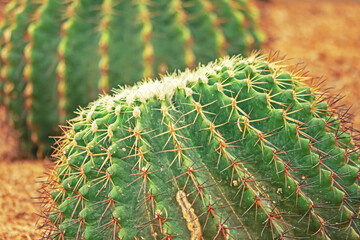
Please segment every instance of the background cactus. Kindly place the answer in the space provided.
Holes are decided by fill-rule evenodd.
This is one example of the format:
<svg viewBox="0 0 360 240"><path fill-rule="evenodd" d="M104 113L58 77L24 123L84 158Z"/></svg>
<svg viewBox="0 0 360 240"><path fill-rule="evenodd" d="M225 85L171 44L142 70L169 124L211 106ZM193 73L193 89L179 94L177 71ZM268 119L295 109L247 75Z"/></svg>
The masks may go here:
<svg viewBox="0 0 360 240"><path fill-rule="evenodd" d="M225 58L195 70L166 76L160 81L148 81L130 88L119 89L113 96L104 96L79 112L64 130L64 135L59 140L55 157L57 161L44 186L44 237L59 239L283 239L301 238L322 239L359 239L359 164L358 145L354 143L355 131L348 125L346 114L333 107L333 98L329 97L300 70L288 66L275 56L253 56L245 59L239 57Z"/></svg>
<svg viewBox="0 0 360 240"><path fill-rule="evenodd" d="M18 5L19 4L15 1L11 2L12 3L7 4L5 11L5 16L4 20L0 23L0 36L2 36L2 38L5 38L4 34L4 30L9 27L13 18L14 13L16 8ZM4 85L5 85L4 81L0 81L0 104L3 104L4 100L4 92L3 94L4 89ZM4 47L3 41L0 37L0 52L3 47ZM0 59L0 66L4 64L2 61L1 56ZM1 72L0 75L1 77Z"/></svg>
<svg viewBox="0 0 360 240"><path fill-rule="evenodd" d="M144 77L150 77L180 68L193 67L199 62L205 63L221 55L239 53L248 54L253 48L257 48L262 38L255 25L256 11L253 5L246 0L239 1L231 0L207 0L197 1L163 0L159 1L129 0L122 1L106 0L46 0L42 1L32 0L14 0L8 5L7 16L1 26L1 81L0 86L1 98L9 108L15 127L19 131L22 142L33 142L40 152L46 151L52 142L47 137L53 135L59 123L74 115L73 111L79 106L85 106L99 94L119 85L130 85Z"/></svg>

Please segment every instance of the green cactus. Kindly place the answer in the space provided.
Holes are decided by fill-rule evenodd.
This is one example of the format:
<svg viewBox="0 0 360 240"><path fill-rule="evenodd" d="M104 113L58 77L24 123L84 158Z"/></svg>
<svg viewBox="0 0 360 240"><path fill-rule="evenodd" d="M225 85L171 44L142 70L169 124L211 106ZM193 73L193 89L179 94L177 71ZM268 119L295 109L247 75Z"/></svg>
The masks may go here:
<svg viewBox="0 0 360 240"><path fill-rule="evenodd" d="M4 31L3 39L5 43L1 51L1 56L3 64L1 70L1 77L4 87L4 101L10 113L10 116L14 124L14 126L18 131L19 137L24 140L20 143L22 147L28 150L31 150L32 146L28 146L25 142L30 141L30 131L25 127L26 125L25 96L25 92L26 82L23 76L23 72L26 62L23 55L24 50L27 43L27 36L26 31L30 24L29 20L39 6L40 3L29 0L23 0L18 2L18 6L14 10L13 17L12 15L13 20L10 24Z"/></svg>
<svg viewBox="0 0 360 240"><path fill-rule="evenodd" d="M354 132L346 122L346 114L335 108L332 99L316 85L309 85L312 79L307 77L299 70L290 67L273 55L265 56L253 55L248 58L228 57L191 71L165 76L159 81L148 81L130 88L118 89L113 96L105 95L80 111L64 130L64 135L59 140L55 155L56 163L44 185L44 237L59 239L300 239L359 239L359 163L358 145L354 143Z"/></svg>
<svg viewBox="0 0 360 240"><path fill-rule="evenodd" d="M18 1L13 1L7 5L5 10L4 12L5 18L0 24L0 53L4 46L4 42L6 37L6 34L5 29L7 29L11 23L14 17L14 13L16 8L18 5ZM3 105L4 103L4 85L5 85L4 81L0 81L0 105ZM4 65L4 62L0 54L0 68L1 70L1 66ZM0 79L2 78L1 71L0 73Z"/></svg>
<svg viewBox="0 0 360 240"><path fill-rule="evenodd" d="M131 85L145 77L151 77L187 67L194 67L198 62L205 63L219 56L236 53L249 54L253 48L257 48L262 36L254 24L256 12L248 0L242 1L228 0L216 1L204 0L200 1L162 0L75 0L71 1L67 0L14 0L9 8L8 12L14 11L14 17L6 19L0 28L4 35L5 43L0 46L2 59L0 91L4 92L5 98L16 128L21 132L22 142L31 142L42 152L46 151L52 143L47 136L54 136L57 125L75 116L74 111L80 106L84 107L98 95L120 85Z"/></svg>
<svg viewBox="0 0 360 240"><path fill-rule="evenodd" d="M56 77L56 67L58 63L57 52L57 47L60 41L60 35L59 37L62 15L63 11L65 11L67 3L59 1L49 1L43 3L38 10L39 17L37 21L31 24L28 30L30 40L24 52L27 64L24 70L24 77L27 82L26 88L24 93L26 101L27 117L27 125L31 133L31 138L34 143L38 143L41 149L49 149L50 145L50 141L44 141L56 131L58 122L59 124L58 95ZM44 143L48 145L43 146Z"/></svg>

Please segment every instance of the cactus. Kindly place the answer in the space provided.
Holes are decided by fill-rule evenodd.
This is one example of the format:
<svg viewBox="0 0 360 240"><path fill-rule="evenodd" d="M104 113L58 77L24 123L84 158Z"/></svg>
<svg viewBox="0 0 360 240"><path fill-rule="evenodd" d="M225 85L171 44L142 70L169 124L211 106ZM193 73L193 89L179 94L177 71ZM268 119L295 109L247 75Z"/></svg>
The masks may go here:
<svg viewBox="0 0 360 240"><path fill-rule="evenodd" d="M330 97L302 71L287 65L285 61L275 55L266 55L253 54L249 58L227 57L194 70L165 76L160 80L148 81L130 88L120 88L111 96L105 95L78 112L78 116L69 122L58 142L57 150L54 155L56 163L44 185L43 192L44 201L42 226L44 238L59 239L300 239L359 239L359 163L358 145L345 113L334 106L334 98Z"/></svg>
<svg viewBox="0 0 360 240"><path fill-rule="evenodd" d="M0 91L4 93L5 103L10 111L15 127L19 132L23 143L30 143L31 148L38 148L40 153L47 151L52 143L48 138L56 133L57 125L75 116L74 112L78 106L84 107L99 94L119 85L131 85L144 77L150 77L187 67L193 67L200 62L205 63L219 56L236 53L249 54L252 49L258 48L262 37L254 24L256 12L250 1L220 0L185 1L177 0L154 0L150 1L138 0L117 1L113 0L46 0L42 1L28 0L14 0L8 8L9 16L1 26L0 33L4 32L3 40L1 44L1 76Z"/></svg>
<svg viewBox="0 0 360 240"><path fill-rule="evenodd" d="M29 141L30 137L30 133L27 128L21 127L26 125L26 112L24 111L25 101L24 93L25 89L25 81L23 77L23 71L25 67L25 63L23 55L24 50L27 43L27 36L24 34L29 26L29 20L39 6L39 2L34 2L29 0L18 1L18 7L15 8L12 16L13 20L9 26L4 31L3 39L5 43L2 49L1 54L3 65L1 69L1 77L4 87L4 101L7 107L10 111L10 115L15 127L18 131L19 137L25 141L20 143L22 147L31 149L31 146L27 146L26 141Z"/></svg>
<svg viewBox="0 0 360 240"><path fill-rule="evenodd" d="M13 1L7 5L5 10L4 12L5 18L0 24L0 53L1 51L1 50L4 46L4 38L6 38L4 32L10 24L12 20L13 16L15 10L18 5L18 3L17 1ZM0 81L0 105L3 105L4 103L4 85L5 85L3 81ZM3 64L2 60L0 55L0 70L1 68L1 67L4 63ZM1 77L1 72L0 75Z"/></svg>

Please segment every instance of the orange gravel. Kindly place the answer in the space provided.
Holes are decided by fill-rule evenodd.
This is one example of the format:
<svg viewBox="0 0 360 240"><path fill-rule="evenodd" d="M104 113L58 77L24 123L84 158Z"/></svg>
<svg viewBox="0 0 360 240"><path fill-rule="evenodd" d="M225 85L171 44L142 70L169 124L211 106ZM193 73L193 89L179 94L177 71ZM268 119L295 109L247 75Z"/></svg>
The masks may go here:
<svg viewBox="0 0 360 240"><path fill-rule="evenodd" d="M39 239L40 237L36 232L35 224L38 218L35 213L39 211L39 204L35 203L39 201L37 191L41 185L36 182L42 180L37 176L41 176L44 172L44 167L45 161L18 161L14 162L0 161L0 167L1 171L0 180L0 240L35 239Z"/></svg>
<svg viewBox="0 0 360 240"><path fill-rule="evenodd" d="M352 105L352 112L355 116L354 120L356 127L360 130L360 81L360 33L360 2L356 0L275 0L261 1L257 1L262 16L260 21L261 27L267 36L267 41L264 45L264 51L277 50L291 58L305 63L312 76L322 76L327 79L327 86L332 88L334 93L341 93L346 96L342 102L348 106ZM6 122L4 109L0 107L0 167L1 171L0 178L0 240L33 239L39 239L35 229L37 215L33 212L39 212L38 197L37 190L40 186L38 176L42 175L48 161L41 160L15 161L19 155L16 149L15 133ZM0 18L4 6L0 0Z"/></svg>

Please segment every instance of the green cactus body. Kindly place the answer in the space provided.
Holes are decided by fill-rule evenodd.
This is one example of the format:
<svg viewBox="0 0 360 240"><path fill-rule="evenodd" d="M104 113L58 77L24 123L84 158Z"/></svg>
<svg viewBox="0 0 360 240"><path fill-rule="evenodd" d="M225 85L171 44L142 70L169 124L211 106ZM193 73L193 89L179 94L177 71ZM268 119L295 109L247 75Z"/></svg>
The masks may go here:
<svg viewBox="0 0 360 240"><path fill-rule="evenodd" d="M44 197L49 200L44 207L46 237L58 239L287 239L299 238L322 239L359 239L359 163L358 146L352 141L351 132L346 130L345 115L334 109L321 90L306 84L308 79L301 73L270 57L253 55L246 59L238 57L226 58L191 71L166 76L160 81L148 81L130 88L121 89L112 96L104 96L81 111L66 129L54 156L57 161L44 188Z"/></svg>
<svg viewBox="0 0 360 240"><path fill-rule="evenodd" d="M159 73L163 74L167 71L173 71L177 68L183 69L187 66L193 65L194 58L190 47L191 43L191 37L189 29L185 26L186 17L181 5L181 0L155 0L149 2L149 9L151 13L151 19L153 28L152 37L152 42L154 50L154 59L153 70L155 74Z"/></svg>
<svg viewBox="0 0 360 240"><path fill-rule="evenodd" d="M100 89L110 89L122 85L131 85L134 79L140 79L144 76L150 76L149 67L145 62L148 57L145 52L146 48L146 37L151 30L151 24L148 16L148 12L145 4L141 2L134 4L132 0L122 1L115 5L112 0L106 0L103 4L103 17L102 21L103 29L100 44L100 50L103 54L100 63L102 78L100 82ZM127 56L126 58L118 57L122 55ZM145 73L147 67L148 73Z"/></svg>
<svg viewBox="0 0 360 240"><path fill-rule="evenodd" d="M31 131L31 137L33 142L37 144L41 152L45 152L52 145L49 145L50 141L40 141L54 134L59 118L56 75L56 67L58 63L57 49L60 39L60 27L63 20L63 11L64 13L68 0L49 0L42 4L39 13L40 18L29 27L28 31L30 38L29 44L26 47L24 53L27 63L24 70L24 77L27 82L25 93L26 101L26 107L28 110L27 123ZM46 85L46 91L44 88Z"/></svg>
<svg viewBox="0 0 360 240"><path fill-rule="evenodd" d="M196 60L199 62L205 63L210 61L216 56L224 55L225 45L225 39L221 30L217 23L218 19L216 14L213 11L213 6L210 1L206 1L200 0L197 1L185 0L183 5L185 10L187 14L187 25L188 25L192 35L194 43L192 47Z"/></svg>
<svg viewBox="0 0 360 240"><path fill-rule="evenodd" d="M0 54L1 52L5 44L6 38L7 37L3 34L5 33L7 28L11 25L12 20L14 17L14 13L16 9L19 4L18 1L13 1L7 5L5 11L4 10L5 19L0 24ZM2 59L1 54L0 56L0 105L4 104L4 99L5 91L4 93L5 82L1 75L1 68L2 68L4 64L4 60Z"/></svg>
<svg viewBox="0 0 360 240"><path fill-rule="evenodd" d="M241 12L241 13L244 17L244 21L243 23L244 27L244 31L248 33L251 37L246 38L249 40L248 45L250 45L246 48L253 49L251 48L259 49L261 45L261 42L263 42L265 38L265 37L261 31L257 28L257 24L256 19L258 19L259 15L257 8L250 2L247 4L243 4L247 1L241 0L236 0L234 8Z"/></svg>
<svg viewBox="0 0 360 240"><path fill-rule="evenodd" d="M96 97L98 93L98 83L100 76L100 70L98 67L100 59L100 53L95 49L98 49L98 43L100 39L100 34L97 28L100 20L100 8L103 0L77 0L72 3L73 15L66 21L64 28L66 35L61 41L59 48L59 54L62 58L61 63L58 67L58 74L62 83L59 86L60 97L64 98L60 100L62 112L66 113L65 117L75 116L73 112L78 106L85 106L88 102Z"/></svg>
<svg viewBox="0 0 360 240"><path fill-rule="evenodd" d="M18 6L14 11L14 20L4 33L5 38L5 42L1 52L1 57L4 64L1 69L1 73L2 79L5 83L4 91L5 95L5 103L10 111L10 115L16 129L19 129L19 138L24 142L29 141L29 131L26 127L26 112L24 111L25 99L23 94L26 86L26 83L23 78L23 72L26 62L24 58L23 52L27 42L27 29L31 21L31 17L35 12L39 6L39 3L35 3L32 1L20 1ZM30 147L23 144L25 148Z"/></svg>
<svg viewBox="0 0 360 240"><path fill-rule="evenodd" d="M248 47L248 40L249 42L248 36L245 31L243 24L244 20L244 17L242 13L238 11L233 11L233 8L235 8L236 1L232 0L211 0L214 6L214 8L218 15L220 19L220 23L222 27L225 36L227 40L227 44L230 46L227 49L227 54L231 55L235 54L240 51L245 51Z"/></svg>
<svg viewBox="0 0 360 240"><path fill-rule="evenodd" d="M0 89L5 92L6 103L18 130L30 136L22 140L26 145L35 146L40 154L48 151L52 141L48 136L56 136L56 126L75 116L74 112L79 107L83 107L96 98L99 93L103 93L119 85L131 85L143 78L154 77L176 69L192 68L199 63L205 63L227 53L241 53L245 56L251 52L253 43L257 41L253 32L254 14L245 12L252 11L250 1L221 1L221 5L215 0L190 1L186 0L156 0L151 1L139 0L95 0L17 1L19 5L13 13L9 23L4 22L3 26L8 25L1 38L5 40L0 48L2 59Z"/></svg>

